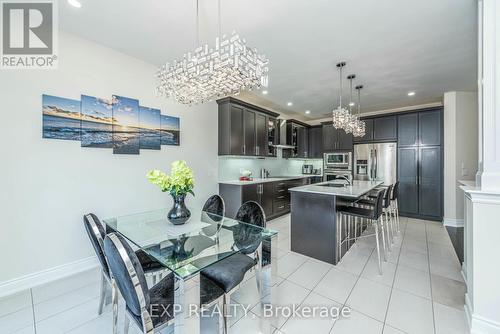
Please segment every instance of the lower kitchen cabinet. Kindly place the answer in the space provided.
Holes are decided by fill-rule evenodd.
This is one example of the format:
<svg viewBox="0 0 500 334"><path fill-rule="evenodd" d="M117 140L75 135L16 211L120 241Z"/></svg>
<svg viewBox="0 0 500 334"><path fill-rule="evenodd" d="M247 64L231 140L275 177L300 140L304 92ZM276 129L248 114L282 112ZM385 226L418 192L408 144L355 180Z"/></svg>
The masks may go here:
<svg viewBox="0 0 500 334"><path fill-rule="evenodd" d="M267 220L273 219L290 212L290 195L288 190L293 187L297 187L311 183L310 177L272 182L267 182L256 184L248 184L238 185L219 183L219 193L224 200L226 212L225 213L227 217L235 217L237 211L242 204L248 201L254 201L260 204L264 210Z"/></svg>

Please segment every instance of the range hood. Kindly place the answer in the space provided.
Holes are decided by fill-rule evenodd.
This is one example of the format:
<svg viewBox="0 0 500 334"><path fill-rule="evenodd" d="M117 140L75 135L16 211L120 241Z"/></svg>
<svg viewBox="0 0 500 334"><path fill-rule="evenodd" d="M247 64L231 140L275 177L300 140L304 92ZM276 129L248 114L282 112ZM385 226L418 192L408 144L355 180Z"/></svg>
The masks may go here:
<svg viewBox="0 0 500 334"><path fill-rule="evenodd" d="M287 145L286 141L287 135L287 131L286 120L279 119L278 122L279 122L278 127L279 125L279 142L280 143L271 145L273 147L280 149L292 149L296 148L292 145Z"/></svg>

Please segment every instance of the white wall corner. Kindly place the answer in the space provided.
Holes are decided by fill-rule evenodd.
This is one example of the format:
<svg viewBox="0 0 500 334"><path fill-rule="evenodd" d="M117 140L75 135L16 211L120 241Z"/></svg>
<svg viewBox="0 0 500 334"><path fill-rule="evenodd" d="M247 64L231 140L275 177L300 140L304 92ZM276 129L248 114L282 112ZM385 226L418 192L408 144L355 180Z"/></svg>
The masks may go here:
<svg viewBox="0 0 500 334"><path fill-rule="evenodd" d="M443 224L444 226L457 227L463 227L464 225L464 219L450 218L446 218L446 216L443 220Z"/></svg>
<svg viewBox="0 0 500 334"><path fill-rule="evenodd" d="M470 329L470 333L475 334L500 334L500 323L475 315L472 315Z"/></svg>
<svg viewBox="0 0 500 334"><path fill-rule="evenodd" d="M15 279L3 282L0 282L0 298L5 296L14 294L18 292L38 286L61 279L67 277L96 268L99 264L96 256L92 256L84 259L45 270L26 275Z"/></svg>

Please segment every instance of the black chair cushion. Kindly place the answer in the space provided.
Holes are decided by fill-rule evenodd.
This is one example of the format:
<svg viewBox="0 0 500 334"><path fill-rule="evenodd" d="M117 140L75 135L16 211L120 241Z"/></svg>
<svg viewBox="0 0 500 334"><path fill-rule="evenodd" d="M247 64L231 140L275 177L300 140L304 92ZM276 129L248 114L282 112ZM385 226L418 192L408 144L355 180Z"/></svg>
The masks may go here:
<svg viewBox="0 0 500 334"><path fill-rule="evenodd" d="M353 216L370 219L376 219L374 212L376 212L375 211L371 209L367 209L349 206L345 206L337 209L337 211L341 212L341 213Z"/></svg>
<svg viewBox="0 0 500 334"><path fill-rule="evenodd" d="M104 242L104 250L109 266L119 290L126 303L131 313L135 314L137 316L141 316L141 305L135 287L123 258L118 249L110 238L110 236L116 236L124 249L131 262L136 275L139 281L139 285L137 288L141 290L144 295L146 309L148 309L150 304L147 282L142 267L136 254L122 236L118 234L112 234L107 236Z"/></svg>
<svg viewBox="0 0 500 334"><path fill-rule="evenodd" d="M226 293L230 291L239 284L241 283L246 272L252 268L255 264L255 260L249 256L239 253L230 256L202 270L201 274L212 281L217 285Z"/></svg>
<svg viewBox="0 0 500 334"><path fill-rule="evenodd" d="M356 204L364 205L369 206L373 206L375 205L375 201L374 200L366 199L361 199L357 201Z"/></svg>

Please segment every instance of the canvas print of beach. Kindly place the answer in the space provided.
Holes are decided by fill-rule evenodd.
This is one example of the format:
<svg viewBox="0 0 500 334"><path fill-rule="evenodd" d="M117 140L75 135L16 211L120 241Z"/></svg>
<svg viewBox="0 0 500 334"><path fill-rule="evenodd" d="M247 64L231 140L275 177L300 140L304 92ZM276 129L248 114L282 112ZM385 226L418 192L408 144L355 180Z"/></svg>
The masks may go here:
<svg viewBox="0 0 500 334"><path fill-rule="evenodd" d="M139 115L141 132L140 143L140 149L144 149L161 150L161 113L159 109L144 107L140 106L140 113Z"/></svg>
<svg viewBox="0 0 500 334"><path fill-rule="evenodd" d="M138 100L114 95L112 103L113 103L113 154L139 154L140 150L140 139L141 131L139 125L139 104Z"/></svg>
<svg viewBox="0 0 500 334"><path fill-rule="evenodd" d="M161 115L161 145L180 145L180 118L176 117Z"/></svg>
<svg viewBox="0 0 500 334"><path fill-rule="evenodd" d="M80 101L48 95L42 95L43 125L43 138L70 140L80 140L80 124L81 120L80 105Z"/></svg>
<svg viewBox="0 0 500 334"><path fill-rule="evenodd" d="M113 148L113 107L110 100L98 98L90 96L82 95L81 98L81 147Z"/></svg>

